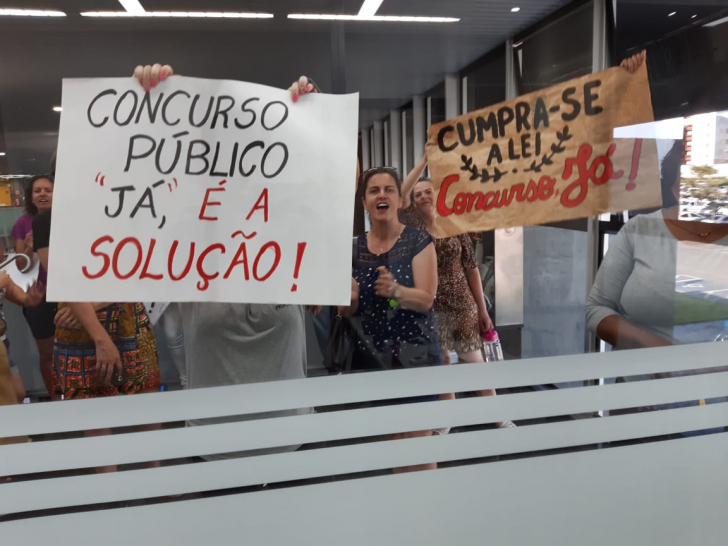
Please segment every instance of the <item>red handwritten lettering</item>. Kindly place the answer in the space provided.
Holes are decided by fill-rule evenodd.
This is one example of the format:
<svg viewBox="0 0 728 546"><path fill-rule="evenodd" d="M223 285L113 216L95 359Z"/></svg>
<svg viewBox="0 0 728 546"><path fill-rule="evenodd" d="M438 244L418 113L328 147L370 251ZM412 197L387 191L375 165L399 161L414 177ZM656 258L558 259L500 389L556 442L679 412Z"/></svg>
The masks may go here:
<svg viewBox="0 0 728 546"><path fill-rule="evenodd" d="M209 201L210 195L213 192L224 192L226 188L216 188L207 188L205 195L199 215L200 220L212 221L216 221L219 219L217 217L205 216L206 208L209 206L219 206L223 203L219 202L213 202ZM226 181L222 181L221 184L225 182Z"/></svg>
<svg viewBox="0 0 728 546"><path fill-rule="evenodd" d="M113 255L112 268L114 275L119 279L123 280L131 278L136 273L140 266L143 258L143 250L139 241L133 237L128 237L120 241L118 244ZM136 248L137 256L135 263L131 270L126 274L121 274L119 270L119 257L123 249L130 244L132 244Z"/></svg>
<svg viewBox="0 0 728 546"><path fill-rule="evenodd" d="M194 258L195 244L193 241L190 246L190 250L188 260L181 275L177 276L173 273L173 265L174 259L179 243L176 239L172 245L168 258L168 273L171 280L178 281L186 277L191 269Z"/></svg>
<svg viewBox="0 0 728 546"><path fill-rule="evenodd" d="M567 158L562 176L563 181L570 179L575 167L578 171L578 178L565 189L561 197L561 203L564 207L571 208L578 206L585 200L588 190L588 184L590 179L594 185L602 185L611 179L623 177L623 171L614 172L611 157L616 149L616 143L610 146L605 155L596 157L589 167L588 165L593 153L593 147L588 144L583 144L577 153L576 158ZM604 169L598 176L597 172L600 168ZM574 192L578 193L573 197Z"/></svg>
<svg viewBox="0 0 728 546"><path fill-rule="evenodd" d="M99 246L104 243L113 243L114 239L110 236L106 235L99 238L92 244L90 252L93 257L102 257L104 263L101 269L95 274L90 273L86 266L82 266L82 272L85 277L89 279L96 279L105 275L109 268L111 261L110 257L106 254L97 250Z"/></svg>
<svg viewBox="0 0 728 546"><path fill-rule="evenodd" d="M148 278L156 280L160 280L163 279L163 274L158 274L148 273L148 269L151 261L156 243L156 239L151 239L148 249L148 253L140 276L140 279Z"/></svg>
<svg viewBox="0 0 728 546"><path fill-rule="evenodd" d="M268 223L268 190L266 187L262 192L255 204L247 216L246 221L250 220L250 219L256 210L263 210L264 214L264 223Z"/></svg>
<svg viewBox="0 0 728 546"><path fill-rule="evenodd" d="M542 176L538 182L531 180L526 187L523 183L516 184L508 188L484 193L480 192L472 193L463 192L455 194L452 207L447 205L448 197L452 184L460 181L460 175L450 175L444 179L437 200L437 209L439 214L444 217L454 214L458 216L474 211L487 211L497 208L508 207L514 199L518 202L527 202L544 201L553 197L556 180L548 176Z"/></svg>
<svg viewBox="0 0 728 546"><path fill-rule="evenodd" d="M277 242L269 242L261 248L254 262L253 269L253 275L256 280L261 281L267 280L277 268L280 262L281 256L281 248ZM274 255L274 261L267 273L263 275L258 275L258 268L260 260L269 249L273 249Z"/></svg>
<svg viewBox="0 0 728 546"><path fill-rule="evenodd" d="M198 275L203 279L196 284L199 291L206 291L209 286L209 281L213 280L219 276L219 272L215 272L214 274L209 274L203 269L204 261L211 252L215 250L220 250L222 254L225 254L225 246L221 244L217 243L206 248L199 256L196 264Z"/></svg>

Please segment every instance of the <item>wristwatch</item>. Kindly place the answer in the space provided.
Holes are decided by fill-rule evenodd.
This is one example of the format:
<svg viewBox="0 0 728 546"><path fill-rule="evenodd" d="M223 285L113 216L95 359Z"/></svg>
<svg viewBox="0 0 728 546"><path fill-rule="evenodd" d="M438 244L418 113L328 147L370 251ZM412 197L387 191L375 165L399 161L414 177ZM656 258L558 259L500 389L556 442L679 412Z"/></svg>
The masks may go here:
<svg viewBox="0 0 728 546"><path fill-rule="evenodd" d="M398 300L401 296L401 286L397 283L395 283L395 289L393 293L393 299Z"/></svg>

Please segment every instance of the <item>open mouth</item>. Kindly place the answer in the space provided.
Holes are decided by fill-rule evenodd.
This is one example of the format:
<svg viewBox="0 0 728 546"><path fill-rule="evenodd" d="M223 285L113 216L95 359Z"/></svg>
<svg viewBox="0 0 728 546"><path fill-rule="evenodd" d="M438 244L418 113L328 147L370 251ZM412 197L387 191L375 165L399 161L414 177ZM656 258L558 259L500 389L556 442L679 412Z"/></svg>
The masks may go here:
<svg viewBox="0 0 728 546"><path fill-rule="evenodd" d="M376 208L378 209L376 210L382 210L380 211L388 210L389 208L389 204L385 203L379 203Z"/></svg>

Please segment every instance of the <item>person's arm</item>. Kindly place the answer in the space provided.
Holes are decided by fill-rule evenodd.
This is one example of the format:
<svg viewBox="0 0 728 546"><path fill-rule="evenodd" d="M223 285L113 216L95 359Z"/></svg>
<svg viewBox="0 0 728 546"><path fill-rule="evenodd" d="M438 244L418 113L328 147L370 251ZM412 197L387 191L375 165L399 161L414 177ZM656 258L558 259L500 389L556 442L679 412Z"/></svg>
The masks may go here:
<svg viewBox="0 0 728 546"><path fill-rule="evenodd" d="M620 349L630 349L671 346L672 342L658 335L636 326L624 318L619 315L610 315L601 321L597 327L597 335L603 340L611 345Z"/></svg>
<svg viewBox="0 0 728 546"><path fill-rule="evenodd" d="M479 325L481 332L485 333L493 329L492 321L488 313L483 292L482 281L475 256L474 248L470 236L466 235L459 236L462 247L462 264L468 284L478 307Z"/></svg>
<svg viewBox="0 0 728 546"><path fill-rule="evenodd" d="M41 303L44 293L43 287L35 284L30 287L27 292L15 283L6 271L0 271L0 290L5 290L5 298L9 301L17 305L24 307L34 307Z"/></svg>
<svg viewBox="0 0 728 546"><path fill-rule="evenodd" d="M411 204L411 194L417 182L422 176L427 166L427 155L425 152L420 160L410 172L404 180L401 189L403 201L402 208L405 209L409 208Z"/></svg>
<svg viewBox="0 0 728 546"><path fill-rule="evenodd" d="M77 302L68 304L75 316L89 335L95 344L96 348L96 369L100 372L102 380L106 383L110 382L115 369L119 375L122 371L122 365L119 351L115 344L98 319L95 312L93 304L85 302Z"/></svg>
<svg viewBox="0 0 728 546"><path fill-rule="evenodd" d="M391 273L384 267L378 268L379 275L375 285L375 291L378 296L395 299L402 308L423 313L427 312L432 308L437 290L437 260L434 243L430 243L414 257L412 264L414 283L414 287L405 287L398 284Z"/></svg>
<svg viewBox="0 0 728 546"><path fill-rule="evenodd" d="M586 312L587 327L604 341L617 348L624 349L665 346L670 345L670 341L632 323L621 315L619 304L624 287L634 268L634 248L630 238L629 227L625 226L610 245L609 250L598 272L587 303Z"/></svg>

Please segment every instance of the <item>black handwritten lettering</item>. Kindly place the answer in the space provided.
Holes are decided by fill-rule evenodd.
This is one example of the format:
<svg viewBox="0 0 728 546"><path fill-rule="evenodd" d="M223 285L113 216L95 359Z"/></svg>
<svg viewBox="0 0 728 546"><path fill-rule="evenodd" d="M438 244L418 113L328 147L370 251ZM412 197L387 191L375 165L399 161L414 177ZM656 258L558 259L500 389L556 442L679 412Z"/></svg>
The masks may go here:
<svg viewBox="0 0 728 546"><path fill-rule="evenodd" d="M207 156L210 151L210 146L207 142L198 139L190 142L188 149L185 173L189 175L201 175L208 171L210 165ZM191 171L191 164L193 160L202 160L204 163L204 167L196 171ZM201 153L194 154L194 148L199 145L203 146L204 151Z"/></svg>
<svg viewBox="0 0 728 546"><path fill-rule="evenodd" d="M87 117L90 124L94 127L98 128L103 126L109 121L109 116L105 116L101 122L94 122L91 116L91 112L94 106L98 100L105 96L110 95L117 95L117 92L113 89L107 89L98 94L91 102L87 110Z"/></svg>
<svg viewBox="0 0 728 546"><path fill-rule="evenodd" d="M457 142L447 147L444 142L445 137L447 134L455 131L455 127L448 125L440 129L437 136L437 140L439 149L443 152L448 152L454 150L459 146Z"/></svg>
<svg viewBox="0 0 728 546"><path fill-rule="evenodd" d="M478 142L481 143L484 141L486 132L490 131L493 139L498 139L498 122L495 113L491 112L486 119L480 116L476 117L476 125L478 133Z"/></svg>
<svg viewBox="0 0 728 546"><path fill-rule="evenodd" d="M533 129L539 131L542 125L545 129L549 127L549 120L548 111L543 98L538 98L535 105L534 122Z"/></svg>
<svg viewBox="0 0 728 546"><path fill-rule="evenodd" d="M251 127L255 122L257 118L257 115L255 111L247 108L248 104L255 101L259 101L260 99L256 97L245 100L241 106L241 111L246 113L250 113L252 117L248 123L244 124L240 123L237 118L233 121L238 129L245 129Z"/></svg>
<svg viewBox="0 0 728 546"><path fill-rule="evenodd" d="M167 109L172 99L179 95L185 95L188 99L192 97L186 91L178 90L171 93L164 102L162 108L162 119L166 125L170 126L174 126L180 123L181 119L179 118L172 122L167 118Z"/></svg>
<svg viewBox="0 0 728 546"><path fill-rule="evenodd" d="M153 198L152 191L152 187L147 187L144 192L141 199L138 202L132 211L130 218L134 218L136 214L140 208L146 208L150 209L153 218L157 218Z"/></svg>
<svg viewBox="0 0 728 546"><path fill-rule="evenodd" d="M601 80L594 80L596 81L587 82L584 86L584 104L585 114L589 116L599 115L603 111L603 107L594 105L594 103L599 97L598 93L591 92L602 85Z"/></svg>
<svg viewBox="0 0 728 546"><path fill-rule="evenodd" d="M462 123L458 123L457 127L460 143L465 146L470 146L474 142L476 137L475 124L474 120L472 118L468 120L469 128L469 135L470 136L466 137Z"/></svg>
<svg viewBox="0 0 728 546"><path fill-rule="evenodd" d="M566 121L572 121L576 119L579 115L581 111L581 105L573 96L576 92L576 87L571 87L564 90L562 94L562 101L571 107L571 112L563 112L561 115L562 119Z"/></svg>
<svg viewBox="0 0 728 546"><path fill-rule="evenodd" d="M214 97L211 96L209 99L207 109L205 114L202 120L197 124L194 119L196 107L199 100L201 96L198 93L193 99L191 107L189 113L189 123L193 126L198 128L203 126L207 121L211 114L214 101Z"/></svg>
<svg viewBox="0 0 728 546"><path fill-rule="evenodd" d="M129 124L132 120L136 111L138 104L138 97L135 91L131 90L128 90L120 96L117 102L114 110L113 117L115 123L120 126L125 126ZM131 108L127 118L123 121L119 119L119 112L123 103L124 103L127 97L133 97L133 104Z"/></svg>
<svg viewBox="0 0 728 546"><path fill-rule="evenodd" d="M151 93L145 93L142 99L141 104L138 110L136 118L134 122L136 125L140 122L145 105L147 109L147 113L150 123L155 124L157 115L159 109L162 102L163 94L159 95L155 104L152 108L151 99Z"/></svg>
<svg viewBox="0 0 728 546"><path fill-rule="evenodd" d="M498 115L499 133L502 139L505 135L507 126L515 119L514 111L509 107L505 106L498 109Z"/></svg>
<svg viewBox="0 0 728 546"><path fill-rule="evenodd" d="M491 147L488 158L487 163L488 166L491 166L492 162L495 160L500 164L504 161L498 144L494 143Z"/></svg>
<svg viewBox="0 0 728 546"><path fill-rule="evenodd" d="M211 129L215 129L218 119L221 115L224 118L223 125L224 128L228 129L228 113L235 105L235 98L228 96L225 95L217 97L215 109L215 113L213 117L211 125ZM229 104L223 106L223 101L225 101Z"/></svg>
<svg viewBox="0 0 728 546"><path fill-rule="evenodd" d="M240 156L239 164L238 166L240 174L244 177L247 177L253 174L256 170L256 166L252 165L248 171L244 170L243 162L248 152L254 148L258 147L264 150L265 144L261 141L255 141L248 144L245 148Z"/></svg>
<svg viewBox="0 0 728 546"><path fill-rule="evenodd" d="M261 124L265 130L271 131L281 126L285 122L289 115L288 108L286 104L280 101L273 101L265 106L262 112L261 117ZM267 116L266 116L270 108L275 105L279 105L283 107L283 112L279 121L270 127L266 122Z"/></svg>
<svg viewBox="0 0 728 546"><path fill-rule="evenodd" d="M269 147L265 152L262 159L261 166L261 172L265 178L273 178L280 174L285 167L288 161L289 155L288 148L284 143L280 142L276 142ZM266 163L269 155L276 147L280 147L283 151L283 157L280 161L279 167L272 173L268 174L266 171Z"/></svg>
<svg viewBox="0 0 728 546"><path fill-rule="evenodd" d="M152 137L140 134L131 137L129 143L127 156L127 160L125 165L124 172L129 172L131 161L138 159L143 159L151 155L154 151L156 147L156 142ZM134 151L137 140L145 140L151 143L151 145L148 150L144 151L139 154L135 155Z"/></svg>
<svg viewBox="0 0 728 546"><path fill-rule="evenodd" d="M106 215L112 218L118 217L121 212L123 208L125 193L128 191L135 191L135 186L124 186L122 187L112 188L111 191L114 192L119 192L119 200L118 207L115 213L111 214L108 206L105 207L105 211Z"/></svg>
<svg viewBox="0 0 728 546"><path fill-rule="evenodd" d="M516 129L519 134L524 130L530 130L531 126L528 118L531 112L531 108L529 103L523 102L518 102L515 107L516 109Z"/></svg>

